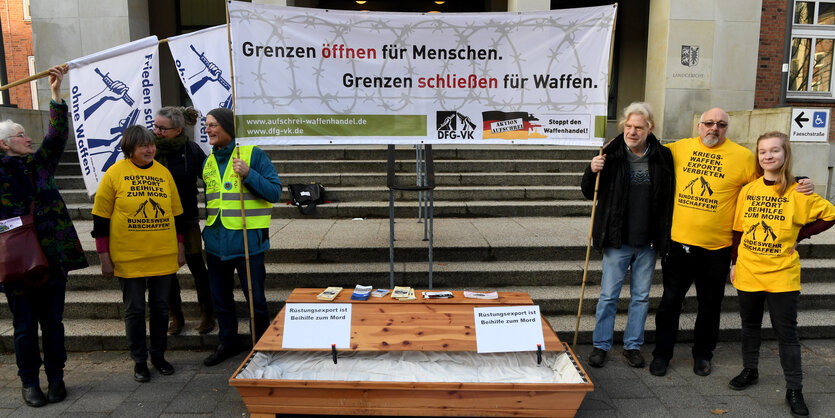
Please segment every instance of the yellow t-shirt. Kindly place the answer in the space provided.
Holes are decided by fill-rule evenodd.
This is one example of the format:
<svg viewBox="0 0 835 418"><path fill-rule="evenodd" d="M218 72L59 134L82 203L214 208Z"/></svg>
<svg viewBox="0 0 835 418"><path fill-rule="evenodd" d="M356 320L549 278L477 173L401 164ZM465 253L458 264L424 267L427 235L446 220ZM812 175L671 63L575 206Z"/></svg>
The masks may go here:
<svg viewBox="0 0 835 418"><path fill-rule="evenodd" d="M756 179L754 156L748 149L727 139L719 146L708 148L701 143L700 137L683 139L667 145L673 154L676 184L676 189L671 234L672 240L688 245L692 245L712 250L728 247L732 244L732 227L738 193L742 186Z"/></svg>
<svg viewBox="0 0 835 418"><path fill-rule="evenodd" d="M117 162L106 171L97 189L92 214L110 219L110 256L114 266L114 276L128 278L157 276L175 273L180 269L177 260L178 246L173 216L181 215L183 211L177 189L170 172L161 164L154 162L152 166L146 169L139 168L129 160L125 159Z"/></svg>
<svg viewBox="0 0 835 418"><path fill-rule="evenodd" d="M768 186L761 178L743 188L739 195L733 229L743 233L739 248L735 271L734 287L743 291L753 292L757 291L778 292L797 291L801 289L800 280L800 264L797 250L790 254L802 226L819 219L830 221L835 219L835 206L817 194L805 195L796 191L795 185L791 185L784 196L779 196L776 191L776 186Z"/></svg>

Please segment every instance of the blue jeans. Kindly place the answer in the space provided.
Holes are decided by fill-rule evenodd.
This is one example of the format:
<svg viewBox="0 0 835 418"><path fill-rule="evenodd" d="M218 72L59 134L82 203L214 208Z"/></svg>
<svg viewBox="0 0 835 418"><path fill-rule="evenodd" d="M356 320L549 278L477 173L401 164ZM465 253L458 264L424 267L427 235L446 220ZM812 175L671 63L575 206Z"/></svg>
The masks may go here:
<svg viewBox="0 0 835 418"><path fill-rule="evenodd" d="M136 363L146 363L149 352L152 359L163 358L167 347L167 330L169 317L168 308L171 281L175 279L175 274L161 276L130 278L119 278L123 296L126 334L131 356ZM146 333L145 314L146 308L145 297L146 287L148 295L149 319L150 349L146 343Z"/></svg>
<svg viewBox="0 0 835 418"><path fill-rule="evenodd" d="M608 351L611 347L613 342L614 324L618 301L627 271L631 266L630 292L631 296L628 311L627 323L624 334L624 349L631 350L639 350L644 341L644 328L648 310L649 293L656 260L656 250L649 245L637 246L622 245L621 248L604 247L603 252L601 292L596 311L596 323L593 335L593 347Z"/></svg>
<svg viewBox="0 0 835 418"><path fill-rule="evenodd" d="M14 336L14 343L18 373L24 386L39 386L39 366L44 365L45 372L50 383L62 380L65 363L67 358L63 320L66 284L66 274L59 269L49 269L50 278L44 285L32 288L22 282L5 285L5 293L13 316ZM42 333L43 361L41 357L38 336L39 323Z"/></svg>
<svg viewBox="0 0 835 418"><path fill-rule="evenodd" d="M212 299L218 323L218 335L220 344L231 346L240 345L236 307L233 295L234 285L234 272L237 271L243 293L246 299L249 299L247 282L245 258L241 257L228 260L222 260L217 256L207 252L207 260L210 286ZM264 260L265 253L250 256L250 270L254 303L254 316L255 336L256 342L269 327L270 320L264 288L266 275Z"/></svg>

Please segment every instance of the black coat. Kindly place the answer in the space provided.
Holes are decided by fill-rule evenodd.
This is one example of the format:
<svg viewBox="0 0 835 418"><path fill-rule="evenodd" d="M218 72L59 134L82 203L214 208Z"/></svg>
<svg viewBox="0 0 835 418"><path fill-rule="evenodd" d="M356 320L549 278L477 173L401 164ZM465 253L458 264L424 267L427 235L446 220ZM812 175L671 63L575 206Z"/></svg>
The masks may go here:
<svg viewBox="0 0 835 418"><path fill-rule="evenodd" d="M198 180L202 181L202 168L206 155L199 145L192 141L187 141L183 149L179 152L168 154L166 167L170 172L177 188L183 209L182 219L185 221L196 221L199 219L198 202Z"/></svg>
<svg viewBox="0 0 835 418"><path fill-rule="evenodd" d="M59 191L54 175L68 139L69 125L67 104L50 102L50 122L47 134L41 145L34 154L21 157L11 157L0 152L0 219L6 219L29 213L31 203L34 199L34 220L41 247L52 268L60 267L65 272L87 267L88 263L67 207Z"/></svg>
<svg viewBox="0 0 835 418"><path fill-rule="evenodd" d="M594 247L599 250L606 246L620 248L622 244L622 235L630 182L630 168L623 133L605 145L603 153L607 155L604 168L600 173L597 204L592 235ZM652 188L650 235L651 242L660 255L666 253L669 244L675 186L672 154L668 148L662 145L651 132L646 139L650 147L648 163ZM596 175L587 165L581 184L582 191L587 199L593 199Z"/></svg>

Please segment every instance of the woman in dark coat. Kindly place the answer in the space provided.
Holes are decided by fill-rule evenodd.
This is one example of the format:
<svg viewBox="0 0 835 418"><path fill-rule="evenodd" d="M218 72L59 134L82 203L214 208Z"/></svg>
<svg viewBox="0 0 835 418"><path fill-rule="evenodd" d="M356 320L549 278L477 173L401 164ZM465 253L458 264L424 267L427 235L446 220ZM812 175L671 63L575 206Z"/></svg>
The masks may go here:
<svg viewBox="0 0 835 418"><path fill-rule="evenodd" d="M13 318L15 351L19 375L23 384L22 395L27 405L35 407L43 406L48 402L61 402L67 395L62 373L67 359L64 337L63 315L67 275L69 271L89 266L65 204L56 185L54 175L68 139L68 107L61 97L60 88L67 67L57 66L49 69L49 81L52 93L50 105L50 126L41 146L35 151L32 147L32 139L26 135L22 126L9 120L0 122L0 213L0 220L28 214L34 201L34 219L40 244L50 264L46 274L27 278L15 283L5 285L4 289ZM48 391L45 396L39 383L39 369L43 363L48 382ZM41 358L38 337L38 325L42 331L43 359Z"/></svg>
<svg viewBox="0 0 835 418"><path fill-rule="evenodd" d="M206 155L197 143L190 140L184 132L185 126L194 126L199 115L195 109L180 107L162 107L154 119L153 132L156 138L157 151L155 159L170 171L178 190L183 208L184 238L187 265L194 279L201 319L196 329L201 335L210 332L216 327L206 265L203 256L202 238L199 223L199 213L197 204L198 186L198 179L202 179L202 168ZM171 335L177 335L182 331L184 320L179 282L176 278L172 282L169 300L170 324L167 332Z"/></svg>

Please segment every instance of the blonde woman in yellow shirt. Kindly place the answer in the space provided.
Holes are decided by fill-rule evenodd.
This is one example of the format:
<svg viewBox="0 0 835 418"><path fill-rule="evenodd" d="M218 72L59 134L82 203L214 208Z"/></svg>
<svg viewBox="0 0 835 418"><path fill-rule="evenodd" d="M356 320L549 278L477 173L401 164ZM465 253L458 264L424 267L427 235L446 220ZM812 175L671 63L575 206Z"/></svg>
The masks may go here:
<svg viewBox="0 0 835 418"><path fill-rule="evenodd" d="M786 382L786 399L794 416L809 416L802 392L801 353L797 328L797 306L801 288L799 256L795 250L799 241L826 230L835 223L835 206L816 194L805 195L796 191L791 171L792 165L791 148L788 136L779 132L769 132L758 137L756 154L758 179L742 188L738 198L734 223L734 240L730 278L738 293L742 330L742 343L743 371L729 382L730 389L742 390L758 382L758 363L764 305L768 304L773 330L779 341L779 354Z"/></svg>

